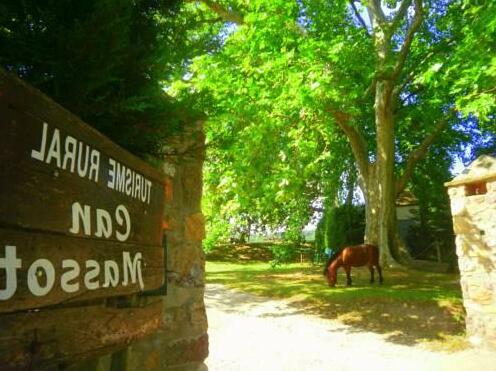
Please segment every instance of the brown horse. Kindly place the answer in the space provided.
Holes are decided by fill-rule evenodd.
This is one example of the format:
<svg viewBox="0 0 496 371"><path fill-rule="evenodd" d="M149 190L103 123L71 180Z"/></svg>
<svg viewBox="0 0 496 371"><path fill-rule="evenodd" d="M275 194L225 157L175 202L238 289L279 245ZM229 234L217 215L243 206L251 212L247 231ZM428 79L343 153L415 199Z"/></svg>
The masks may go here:
<svg viewBox="0 0 496 371"><path fill-rule="evenodd" d="M347 278L347 286L351 286L352 282L350 274L351 270L351 267L368 266L371 276L370 283L374 283L374 266L376 267L379 277L379 283L383 283L382 270L379 264L379 252L377 246L366 244L360 244L362 245L344 247L341 251L328 261L327 268L327 279L330 287L334 287L337 281L337 270L342 266L344 267Z"/></svg>

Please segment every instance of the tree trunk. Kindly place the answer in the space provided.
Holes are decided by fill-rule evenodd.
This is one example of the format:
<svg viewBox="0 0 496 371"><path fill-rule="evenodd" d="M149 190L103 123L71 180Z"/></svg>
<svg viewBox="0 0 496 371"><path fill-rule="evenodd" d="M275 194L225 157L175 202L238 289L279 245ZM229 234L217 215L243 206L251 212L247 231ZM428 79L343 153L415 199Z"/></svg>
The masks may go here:
<svg viewBox="0 0 496 371"><path fill-rule="evenodd" d="M379 189L379 196L380 202L379 209L378 238L381 262L385 265L392 263L393 259L392 253L394 248L393 232L395 225L395 192L394 169L395 158L394 157L394 121L391 102L393 90L393 84L388 80L378 81L376 86L375 109L377 153L376 162L376 171Z"/></svg>
<svg viewBox="0 0 496 371"><path fill-rule="evenodd" d="M365 231L364 242L370 244L378 246L379 242L378 234L379 212L379 188L376 176L375 167L371 165L371 170L367 179L365 188L362 186L362 190L365 200Z"/></svg>
<svg viewBox="0 0 496 371"><path fill-rule="evenodd" d="M356 173L354 167L353 169L351 164L350 166L350 170L348 171L348 175L346 181L346 194L345 205L350 206L352 205L356 181Z"/></svg>

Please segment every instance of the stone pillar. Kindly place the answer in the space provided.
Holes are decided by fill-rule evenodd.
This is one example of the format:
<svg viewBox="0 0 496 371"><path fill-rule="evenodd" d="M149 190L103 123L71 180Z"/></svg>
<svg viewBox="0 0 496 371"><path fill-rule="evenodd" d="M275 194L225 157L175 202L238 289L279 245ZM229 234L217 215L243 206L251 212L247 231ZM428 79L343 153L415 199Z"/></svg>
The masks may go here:
<svg viewBox="0 0 496 371"><path fill-rule="evenodd" d="M205 234L204 220L201 210L202 182L202 167L204 159L204 139L202 122L197 122L187 127L181 134L168 141L165 151L167 155L163 164L163 171L168 177L166 188L166 206L164 212L165 227L167 231L167 295L146 298L147 301L164 300L163 327L161 331L129 347L120 354L114 354L112 360L112 369L132 371L137 370L199 371L207 369L204 361L208 354L208 342L206 313L203 299L204 295L205 260L201 244Z"/></svg>
<svg viewBox="0 0 496 371"><path fill-rule="evenodd" d="M456 246L461 278L461 285L464 305L467 313L466 322L466 330L470 341L474 345L496 349L496 159L489 156L481 156L462 173L452 181L446 184L450 198L454 230L456 237Z"/></svg>

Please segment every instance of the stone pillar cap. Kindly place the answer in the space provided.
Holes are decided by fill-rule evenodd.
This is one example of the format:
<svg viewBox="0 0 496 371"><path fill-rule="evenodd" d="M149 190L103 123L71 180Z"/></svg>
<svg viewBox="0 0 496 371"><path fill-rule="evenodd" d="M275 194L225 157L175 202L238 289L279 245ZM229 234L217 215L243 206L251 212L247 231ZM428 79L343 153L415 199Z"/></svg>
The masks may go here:
<svg viewBox="0 0 496 371"><path fill-rule="evenodd" d="M496 158L492 156L486 155L481 155L467 167L457 176L451 181L444 184L446 187L450 187L457 186L465 184L481 182L496 179Z"/></svg>

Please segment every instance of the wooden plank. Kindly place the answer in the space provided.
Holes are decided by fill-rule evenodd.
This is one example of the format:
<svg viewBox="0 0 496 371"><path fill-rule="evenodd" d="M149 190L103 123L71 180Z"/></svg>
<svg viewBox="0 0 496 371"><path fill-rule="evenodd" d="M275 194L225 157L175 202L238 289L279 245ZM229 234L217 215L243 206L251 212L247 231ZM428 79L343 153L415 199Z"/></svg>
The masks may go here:
<svg viewBox="0 0 496 371"><path fill-rule="evenodd" d="M0 101L6 102L10 108L15 110L37 118L42 121L58 125L64 130L80 134L80 139L87 143L95 141L103 151L120 159L125 163L129 164L133 168L139 168L143 175L160 183L164 182L164 176L151 166L116 144L98 131L85 123L78 117L58 104L38 90L11 74L0 68Z"/></svg>
<svg viewBox="0 0 496 371"><path fill-rule="evenodd" d="M18 227L91 237L98 233L98 221L97 210L104 210L110 217L111 232L107 238L116 241L116 231L127 227L124 222L118 223L116 210L119 205L125 208L130 216L131 230L127 241L142 244L159 245L162 237L161 224L164 200L164 183L153 180L158 176L147 178L141 175L146 167L133 168L128 163L122 162L109 145L105 144L106 153L100 148L100 138L90 138L79 126L71 127L64 121L46 123L37 116L20 111L9 106L9 101L4 95L0 102L0 225ZM90 207L90 225L89 231L82 228L74 232L73 221L74 208L83 208ZM117 181L135 197L111 188L109 184L117 188ZM73 159L70 151L63 152L65 147L73 148L72 144L77 142ZM81 167L87 169L85 178L79 175L84 173L77 170L81 159ZM60 148L60 153L55 150L55 157L49 154L50 147ZM90 164L91 155L95 155L93 169ZM125 168L124 178L119 176ZM33 156L43 158L42 162ZM131 161L133 165L137 165L137 161Z"/></svg>
<svg viewBox="0 0 496 371"><path fill-rule="evenodd" d="M0 69L0 370L39 369L62 369L64 365L113 351L159 328L162 316L162 302L146 308L120 309L88 305L104 298L127 295L161 288L165 274L164 250L162 246L165 178L149 165L124 150L41 93Z"/></svg>
<svg viewBox="0 0 496 371"><path fill-rule="evenodd" d="M71 364L118 350L128 344L160 329L162 325L162 301L140 308L110 308L99 306L42 310L35 312L7 315L2 316L0 323L0 371L23 370L47 370L62 369Z"/></svg>
<svg viewBox="0 0 496 371"><path fill-rule="evenodd" d="M119 243L101 240L89 245L87 239L35 232L29 232L0 228L0 262L0 313L5 313L71 302L83 301L98 298L126 295L156 289L162 286L164 279L164 248ZM9 258L6 262L7 249L11 252ZM11 267L8 271L5 266ZM75 278L69 280L70 276ZM75 268L76 263L79 268Z"/></svg>

